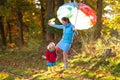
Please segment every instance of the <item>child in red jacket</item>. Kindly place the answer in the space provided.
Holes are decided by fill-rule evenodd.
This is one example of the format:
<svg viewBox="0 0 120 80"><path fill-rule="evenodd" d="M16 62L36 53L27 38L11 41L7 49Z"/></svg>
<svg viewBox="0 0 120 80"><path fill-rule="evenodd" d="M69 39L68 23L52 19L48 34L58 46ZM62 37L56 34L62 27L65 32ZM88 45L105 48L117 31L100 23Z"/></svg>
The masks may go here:
<svg viewBox="0 0 120 80"><path fill-rule="evenodd" d="M48 71L50 72L54 72L55 70L54 69L56 64L57 64L56 60L57 58L57 54L55 48L55 43L51 42L50 42L48 46L47 45L46 55L42 57L46 59L46 64L48 67Z"/></svg>

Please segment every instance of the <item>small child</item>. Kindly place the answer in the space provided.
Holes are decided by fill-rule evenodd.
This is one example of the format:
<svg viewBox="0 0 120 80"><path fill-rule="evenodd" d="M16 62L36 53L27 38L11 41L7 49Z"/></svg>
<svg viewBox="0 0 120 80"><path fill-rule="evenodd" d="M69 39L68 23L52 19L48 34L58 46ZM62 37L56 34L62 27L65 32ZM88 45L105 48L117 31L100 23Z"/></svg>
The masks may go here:
<svg viewBox="0 0 120 80"><path fill-rule="evenodd" d="M46 54L45 56L41 56L46 59L46 64L48 67L48 72L54 72L55 70L55 65L57 64L56 60L57 58L57 54L55 48L55 43L54 42L50 42L47 47Z"/></svg>

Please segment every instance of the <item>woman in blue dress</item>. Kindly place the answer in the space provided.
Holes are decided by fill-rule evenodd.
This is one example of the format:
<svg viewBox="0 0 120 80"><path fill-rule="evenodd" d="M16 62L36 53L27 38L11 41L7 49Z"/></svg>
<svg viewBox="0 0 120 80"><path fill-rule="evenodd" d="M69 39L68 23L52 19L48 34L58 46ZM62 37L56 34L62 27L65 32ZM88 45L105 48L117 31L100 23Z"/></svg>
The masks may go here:
<svg viewBox="0 0 120 80"><path fill-rule="evenodd" d="M61 39L56 46L56 50L57 50L61 49L63 52L64 68L67 68L68 66L68 54L67 54L70 48L73 41L73 37L75 32L74 27L70 22L68 18L67 17L63 17L62 20L62 25L59 25L53 24L50 22L48 22L48 26L49 25L55 28L62 29L63 29L63 34Z"/></svg>

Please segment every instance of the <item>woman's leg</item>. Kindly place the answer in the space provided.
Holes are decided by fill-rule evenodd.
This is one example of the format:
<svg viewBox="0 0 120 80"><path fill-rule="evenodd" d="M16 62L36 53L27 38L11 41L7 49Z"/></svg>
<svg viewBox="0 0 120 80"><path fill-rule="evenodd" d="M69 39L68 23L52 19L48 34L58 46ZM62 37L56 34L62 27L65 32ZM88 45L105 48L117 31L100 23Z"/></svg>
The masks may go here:
<svg viewBox="0 0 120 80"><path fill-rule="evenodd" d="M68 66L68 54L67 53L63 51L63 58L64 64L64 68L67 68ZM60 49L57 45L56 48L57 53Z"/></svg>
<svg viewBox="0 0 120 80"><path fill-rule="evenodd" d="M56 51L59 51L61 49L57 46L55 47Z"/></svg>
<svg viewBox="0 0 120 80"><path fill-rule="evenodd" d="M63 55L64 65L65 70L68 66L68 54L67 53L63 51Z"/></svg>

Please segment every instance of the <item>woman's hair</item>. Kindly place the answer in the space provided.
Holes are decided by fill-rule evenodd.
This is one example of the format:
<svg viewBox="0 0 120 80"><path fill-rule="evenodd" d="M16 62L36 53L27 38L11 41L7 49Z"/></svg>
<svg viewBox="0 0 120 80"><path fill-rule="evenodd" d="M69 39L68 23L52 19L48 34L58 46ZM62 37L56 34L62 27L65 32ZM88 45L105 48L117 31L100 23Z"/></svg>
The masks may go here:
<svg viewBox="0 0 120 80"><path fill-rule="evenodd" d="M69 18L65 17L63 17L62 20L66 22L70 23L70 22Z"/></svg>

